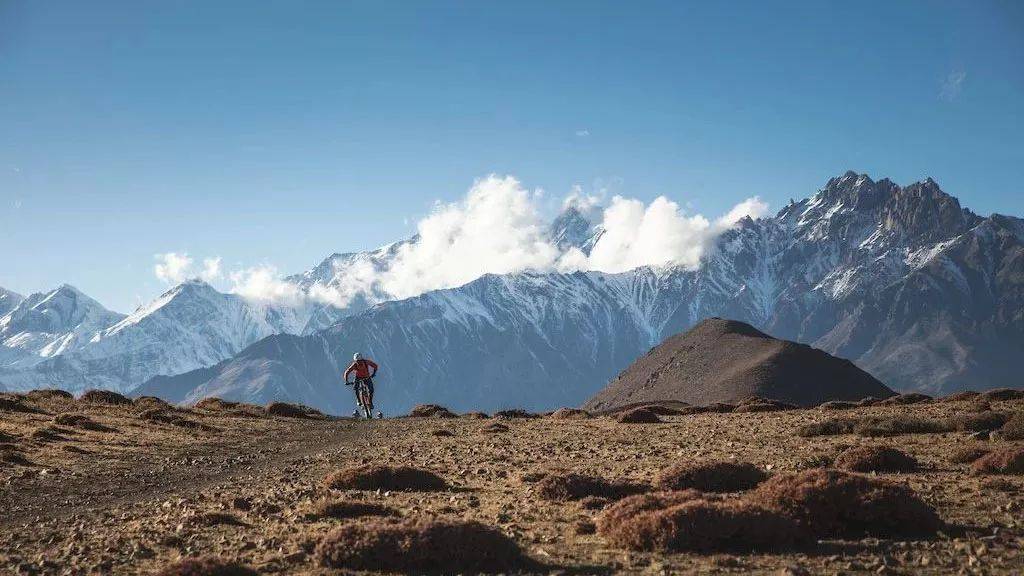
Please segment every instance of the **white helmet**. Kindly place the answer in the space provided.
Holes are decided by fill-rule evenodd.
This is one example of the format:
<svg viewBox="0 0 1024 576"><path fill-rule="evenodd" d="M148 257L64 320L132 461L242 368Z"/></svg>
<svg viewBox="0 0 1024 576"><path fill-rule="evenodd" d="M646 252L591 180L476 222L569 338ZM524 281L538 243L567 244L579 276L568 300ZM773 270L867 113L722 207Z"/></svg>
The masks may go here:
<svg viewBox="0 0 1024 576"><path fill-rule="evenodd" d="M353 354L353 361L357 361L361 359L362 358L361 354L357 352Z"/></svg>

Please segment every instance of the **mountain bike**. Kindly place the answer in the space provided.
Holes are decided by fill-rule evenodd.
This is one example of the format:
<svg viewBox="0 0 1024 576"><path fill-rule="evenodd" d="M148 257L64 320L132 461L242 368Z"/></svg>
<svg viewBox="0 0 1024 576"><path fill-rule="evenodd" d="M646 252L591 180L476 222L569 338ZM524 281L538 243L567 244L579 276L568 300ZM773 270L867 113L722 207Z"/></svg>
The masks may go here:
<svg viewBox="0 0 1024 576"><path fill-rule="evenodd" d="M363 416L368 419L372 419L373 415L369 389L368 385L365 379L357 379L351 384L355 386L354 391L357 399L358 409L353 412L353 416L357 418ZM377 418L383 418L382 411L377 411Z"/></svg>

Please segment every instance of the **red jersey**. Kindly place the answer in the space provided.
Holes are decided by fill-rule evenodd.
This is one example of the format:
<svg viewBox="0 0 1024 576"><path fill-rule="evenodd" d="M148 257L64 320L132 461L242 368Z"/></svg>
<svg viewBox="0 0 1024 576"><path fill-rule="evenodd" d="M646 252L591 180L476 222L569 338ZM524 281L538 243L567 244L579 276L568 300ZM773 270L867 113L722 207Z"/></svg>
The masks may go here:
<svg viewBox="0 0 1024 576"><path fill-rule="evenodd" d="M368 378L375 374L378 369L378 365L371 360L367 359L361 359L352 363L346 370L344 374L344 379L347 381L350 374L355 373L357 379L361 379ZM372 367L372 374L370 370Z"/></svg>

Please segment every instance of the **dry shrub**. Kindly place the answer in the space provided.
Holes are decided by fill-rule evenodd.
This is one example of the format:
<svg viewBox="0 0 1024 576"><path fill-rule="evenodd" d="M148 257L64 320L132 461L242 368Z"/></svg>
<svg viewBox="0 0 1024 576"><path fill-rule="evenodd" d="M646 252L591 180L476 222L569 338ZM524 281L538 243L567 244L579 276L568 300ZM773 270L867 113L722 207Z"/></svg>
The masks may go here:
<svg viewBox="0 0 1024 576"><path fill-rule="evenodd" d="M73 400L74 396L69 392L59 389L37 389L26 392L26 397L30 400L36 401L43 400L59 400L64 401Z"/></svg>
<svg viewBox="0 0 1024 576"><path fill-rule="evenodd" d="M855 425L853 431L861 436L874 437L885 437L906 434L931 433L941 433L950 431L949 424L944 421L923 418L902 416L880 416L860 419Z"/></svg>
<svg viewBox="0 0 1024 576"><path fill-rule="evenodd" d="M175 412L173 408L169 409L157 408L153 408L142 411L139 415L138 418L146 421L165 424L188 429L211 432L218 431L218 428L188 419Z"/></svg>
<svg viewBox="0 0 1024 576"><path fill-rule="evenodd" d="M5 396L0 396L0 412L42 413L42 411L27 405L22 402L23 397L10 395Z"/></svg>
<svg viewBox="0 0 1024 576"><path fill-rule="evenodd" d="M486 425L481 428L481 432L491 434L503 433L509 431L509 427L505 425L498 422L493 422Z"/></svg>
<svg viewBox="0 0 1024 576"><path fill-rule="evenodd" d="M830 401L822 403L818 407L819 409L828 411L829 410L845 410L859 407L859 404L855 402L843 401Z"/></svg>
<svg viewBox="0 0 1024 576"><path fill-rule="evenodd" d="M232 514L224 512L208 512L195 515L190 519L190 523L197 526L215 526L222 525L245 526L246 524L236 516Z"/></svg>
<svg viewBox="0 0 1024 576"><path fill-rule="evenodd" d="M744 404L737 406L733 412L742 413L767 412L771 412L796 409L794 405L772 400L770 401Z"/></svg>
<svg viewBox="0 0 1024 576"><path fill-rule="evenodd" d="M1009 415L999 412L985 411L973 414L959 414L946 419L947 426L950 430L975 432L980 431L991 431L999 429L1006 424L1009 419Z"/></svg>
<svg viewBox="0 0 1024 576"><path fill-rule="evenodd" d="M26 466L26 467L35 465L15 448L11 447L6 447L0 450L0 463L11 465Z"/></svg>
<svg viewBox="0 0 1024 576"><path fill-rule="evenodd" d="M967 406L965 410L968 412L978 413L992 411L992 405L990 401L982 399L978 400L973 402Z"/></svg>
<svg viewBox="0 0 1024 576"><path fill-rule="evenodd" d="M624 412L618 415L616 419L619 423L641 424L654 423L661 423L663 422L657 414L647 408L635 408Z"/></svg>
<svg viewBox="0 0 1024 576"><path fill-rule="evenodd" d="M856 537L867 535L884 537L932 535L943 525L933 508L919 499L908 487L879 479L828 469L813 469L799 472L774 476L747 494L750 501L793 518L800 526L818 537Z"/></svg>
<svg viewBox="0 0 1024 576"><path fill-rule="evenodd" d="M880 472L884 473L905 472L912 472L919 469L919 464L916 459L895 448L880 446L857 446L843 451L835 460L834 464L836 468L853 472Z"/></svg>
<svg viewBox="0 0 1024 576"><path fill-rule="evenodd" d="M240 404L237 402L227 401L217 397L206 397L195 403L194 408L209 411L227 411L235 409Z"/></svg>
<svg viewBox="0 0 1024 576"><path fill-rule="evenodd" d="M861 399L856 403L860 407L867 407L874 406L882 402L882 400L878 398L869 396Z"/></svg>
<svg viewBox="0 0 1024 576"><path fill-rule="evenodd" d="M463 414L463 417L471 419L487 419L491 417L483 412L473 411L475 412L470 412Z"/></svg>
<svg viewBox="0 0 1024 576"><path fill-rule="evenodd" d="M54 423L63 426L69 426L86 430L101 432L114 432L114 429L96 422L87 416L82 414L65 413L58 415L54 418Z"/></svg>
<svg viewBox="0 0 1024 576"><path fill-rule="evenodd" d="M436 429L431 432L431 435L437 437L451 437L455 434L449 430L445 429Z"/></svg>
<svg viewBox="0 0 1024 576"><path fill-rule="evenodd" d="M995 477L991 478L987 478L981 482L981 487L982 491L999 491L1009 493L1017 493L1019 490L1018 486L1013 482L1003 477Z"/></svg>
<svg viewBox="0 0 1024 576"><path fill-rule="evenodd" d="M590 510L599 510L604 508L613 501L610 499L597 496L588 496L579 500L579 504L583 509Z"/></svg>
<svg viewBox="0 0 1024 576"><path fill-rule="evenodd" d="M270 416L276 416L292 418L303 418L320 419L325 417L320 411L310 407L298 404L294 404L283 402L270 402L265 408L265 413Z"/></svg>
<svg viewBox="0 0 1024 576"><path fill-rule="evenodd" d="M735 405L727 403L716 402L705 406L706 412L717 413L727 413L732 412L736 409Z"/></svg>
<svg viewBox="0 0 1024 576"><path fill-rule="evenodd" d="M12 443L16 441L17 437L4 432L0 429L0 443Z"/></svg>
<svg viewBox="0 0 1024 576"><path fill-rule="evenodd" d="M212 556L201 557L184 559L166 566L157 572L157 576L257 576L257 571L235 562Z"/></svg>
<svg viewBox="0 0 1024 576"><path fill-rule="evenodd" d="M879 404L884 405L908 405L932 401L932 397L921 393L907 393L905 394L900 394L882 400Z"/></svg>
<svg viewBox="0 0 1024 576"><path fill-rule="evenodd" d="M753 503L737 500L704 499L698 491L686 491L625 499L609 509L598 518L598 532L612 545L633 550L658 552L780 550L808 543L808 535L791 519L785 515Z"/></svg>
<svg viewBox="0 0 1024 576"><path fill-rule="evenodd" d="M990 453L975 460L971 465L973 474L1010 474L1015 475L1024 474L1024 447L1016 446L1001 449Z"/></svg>
<svg viewBox="0 0 1024 576"><path fill-rule="evenodd" d="M335 489L378 490L440 491L447 489L447 484L443 479L431 471L407 466L392 466L380 464L370 464L351 467L330 473L325 480L326 487Z"/></svg>
<svg viewBox="0 0 1024 576"><path fill-rule="evenodd" d="M938 399L943 402L958 402L974 400L980 396L980 393L975 391L964 391L952 394Z"/></svg>
<svg viewBox="0 0 1024 576"><path fill-rule="evenodd" d="M394 509L377 503L330 500L318 503L307 516L311 518L325 518L344 519L369 516L389 517L398 515Z"/></svg>
<svg viewBox="0 0 1024 576"><path fill-rule="evenodd" d="M832 419L805 425L798 428L797 434L802 437L809 437L848 434L852 433L859 420L855 419Z"/></svg>
<svg viewBox="0 0 1024 576"><path fill-rule="evenodd" d="M522 409L510 409L508 410L502 410L494 413L494 417L505 419L527 419L536 418L539 416Z"/></svg>
<svg viewBox="0 0 1024 576"><path fill-rule="evenodd" d="M975 446L973 447L966 447L955 450L951 455L949 459L951 463L960 464L966 464L971 463L980 458L990 453L990 449L979 446Z"/></svg>
<svg viewBox="0 0 1024 576"><path fill-rule="evenodd" d="M767 479L768 475L756 466L749 463L739 463L727 461L717 461L713 462L681 462L659 471L655 484L658 489L666 491L675 491L687 489L694 489L704 492L736 492L750 489Z"/></svg>
<svg viewBox="0 0 1024 576"><path fill-rule="evenodd" d="M93 389L85 392L78 400L82 402L97 404L116 405L124 405L131 404L131 400L122 394L108 390L99 390Z"/></svg>
<svg viewBox="0 0 1024 576"><path fill-rule="evenodd" d="M29 436L33 439L42 442L60 442L70 440L61 433L70 431L49 427L42 427L34 430Z"/></svg>
<svg viewBox="0 0 1024 576"><path fill-rule="evenodd" d="M561 408L553 412L549 417L553 419L587 419L591 417L590 413L584 410L573 408L569 408Z"/></svg>
<svg viewBox="0 0 1024 576"><path fill-rule="evenodd" d="M410 412L409 417L427 417L450 418L455 418L456 415L443 406L432 404L422 404L414 407Z"/></svg>
<svg viewBox="0 0 1024 576"><path fill-rule="evenodd" d="M596 497L615 500L647 491L649 487L645 485L619 480L607 480L603 478L574 473L557 474L551 473L542 478L537 484L537 491L539 496L544 499L554 501L563 501L580 500L587 497Z"/></svg>
<svg viewBox="0 0 1024 576"><path fill-rule="evenodd" d="M419 519L396 522L374 520L343 525L325 536L315 548L315 557L323 567L374 571L416 573L442 571L448 573L464 572L469 573L510 571L533 566L515 542L497 530L472 521Z"/></svg>
<svg viewBox="0 0 1024 576"><path fill-rule="evenodd" d="M1024 440L1024 412L1016 412L1007 421L1000 430L1000 433L1003 439L1014 441Z"/></svg>
<svg viewBox="0 0 1024 576"><path fill-rule="evenodd" d="M580 520L575 523L574 528L574 533L577 535L590 535L596 533L596 527L595 523L589 520Z"/></svg>
<svg viewBox="0 0 1024 576"><path fill-rule="evenodd" d="M144 410L157 408L170 409L171 405L162 399L154 396L141 396L133 399L133 404L137 407Z"/></svg>
<svg viewBox="0 0 1024 576"><path fill-rule="evenodd" d="M982 395L983 398L990 401L1003 401L1024 399L1024 390L1021 390L1009 388L999 388L986 391Z"/></svg>

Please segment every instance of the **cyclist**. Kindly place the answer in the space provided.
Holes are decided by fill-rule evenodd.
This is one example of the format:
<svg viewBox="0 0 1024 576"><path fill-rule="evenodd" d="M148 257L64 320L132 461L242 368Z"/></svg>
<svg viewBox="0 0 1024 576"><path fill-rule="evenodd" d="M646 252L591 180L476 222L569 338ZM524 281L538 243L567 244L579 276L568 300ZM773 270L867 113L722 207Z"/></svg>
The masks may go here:
<svg viewBox="0 0 1024 576"><path fill-rule="evenodd" d="M376 374L378 370L378 365L370 359L364 359L358 352L353 355L353 362L344 373L344 378L346 385L352 385L362 381L365 385L368 395L366 408L368 412L373 410L373 403L374 387L372 379ZM355 380L351 383L348 381L349 375L355 373ZM361 401L358 396L359 390L358 386L354 388L357 395L357 405Z"/></svg>

